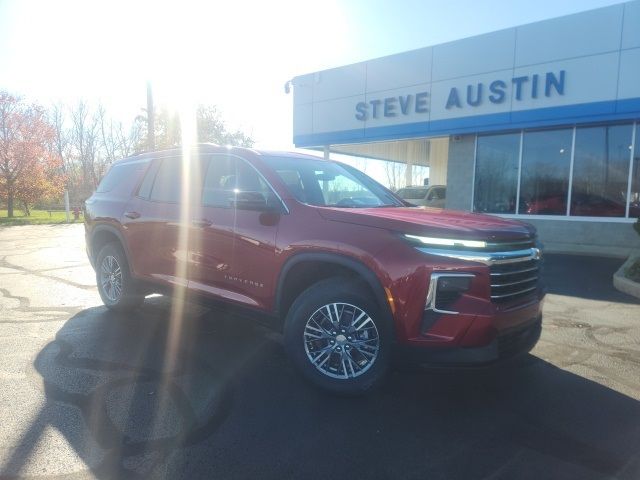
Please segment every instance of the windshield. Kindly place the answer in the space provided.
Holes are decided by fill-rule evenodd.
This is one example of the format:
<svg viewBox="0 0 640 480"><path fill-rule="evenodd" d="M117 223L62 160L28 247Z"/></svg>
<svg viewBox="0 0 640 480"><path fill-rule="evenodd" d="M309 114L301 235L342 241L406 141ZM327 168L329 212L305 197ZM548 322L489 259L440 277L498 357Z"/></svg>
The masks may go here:
<svg viewBox="0 0 640 480"><path fill-rule="evenodd" d="M318 206L353 208L379 207L386 206L395 207L404 206L400 200L391 192L358 170L343 164L327 161L296 157L280 157L264 156L264 160L270 167L274 169L297 200L306 204Z"/></svg>

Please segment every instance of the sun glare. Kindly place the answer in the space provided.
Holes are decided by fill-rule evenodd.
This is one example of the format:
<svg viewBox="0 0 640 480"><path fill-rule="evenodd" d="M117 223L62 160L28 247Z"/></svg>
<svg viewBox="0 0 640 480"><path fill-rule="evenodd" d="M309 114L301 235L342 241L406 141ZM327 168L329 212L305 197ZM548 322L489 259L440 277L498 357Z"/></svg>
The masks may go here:
<svg viewBox="0 0 640 480"><path fill-rule="evenodd" d="M145 104L145 84L151 80L158 108L179 110L183 95L188 91L200 103L218 106L229 126L250 133L261 147L291 148L292 97L283 93L283 83L297 75L362 59L353 42L349 41L349 29L343 5L336 1L259 1L169 2L146 0L132 2L117 0L108 3L73 0L57 2L33 2L27 1L8 4L3 11L10 31L0 32L8 46L0 72L7 86L46 104L59 101L73 104L81 98L91 102L101 101L110 112L128 122L140 113ZM42 75L53 71L56 75Z"/></svg>

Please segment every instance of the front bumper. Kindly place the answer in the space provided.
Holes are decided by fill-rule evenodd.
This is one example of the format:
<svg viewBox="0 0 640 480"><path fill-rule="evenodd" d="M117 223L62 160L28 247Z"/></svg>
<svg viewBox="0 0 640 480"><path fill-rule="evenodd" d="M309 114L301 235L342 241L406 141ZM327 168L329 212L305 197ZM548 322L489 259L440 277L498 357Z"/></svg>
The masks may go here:
<svg viewBox="0 0 640 480"><path fill-rule="evenodd" d="M538 315L529 321L515 327L503 330L488 344L484 346L474 347L432 348L405 346L399 348L398 357L402 360L417 364L432 366L459 366L486 365L506 360L527 353L532 350L540 338L542 325L542 316Z"/></svg>

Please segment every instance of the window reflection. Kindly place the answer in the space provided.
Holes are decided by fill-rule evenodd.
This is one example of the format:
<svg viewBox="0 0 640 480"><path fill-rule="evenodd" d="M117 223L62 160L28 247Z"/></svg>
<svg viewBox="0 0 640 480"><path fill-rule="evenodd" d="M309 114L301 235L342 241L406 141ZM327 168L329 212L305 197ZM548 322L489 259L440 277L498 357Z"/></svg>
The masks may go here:
<svg viewBox="0 0 640 480"><path fill-rule="evenodd" d="M496 135L478 137L477 142L475 183L474 190L474 211L490 213L515 213L515 200L516 196L520 137L520 133Z"/></svg>
<svg viewBox="0 0 640 480"><path fill-rule="evenodd" d="M575 142L573 156L573 174L570 180L573 132L572 128L526 131L522 134L516 133L478 136L477 141L474 193L474 211L490 213L566 216L569 188L571 184L571 201L569 216L615 217L624 218L628 207L630 218L640 218L640 124L628 124L576 127L575 132ZM520 151L522 152L519 202L517 210L515 201L518 179L518 166ZM635 147L632 141L635 127ZM635 150L631 159L631 149Z"/></svg>
<svg viewBox="0 0 640 480"><path fill-rule="evenodd" d="M519 213L524 214L551 215L566 215L570 165L571 155L572 129L555 130L528 132L524 132L523 145L522 170Z"/></svg>
<svg viewBox="0 0 640 480"><path fill-rule="evenodd" d="M618 125L583 128L577 128L576 133L575 153L572 190L571 206L570 215L582 216L625 217L629 162L632 133L632 125Z"/></svg>
<svg viewBox="0 0 640 480"><path fill-rule="evenodd" d="M632 175L629 209L629 218L640 218L640 124L636 125L635 140L635 148L632 167Z"/></svg>

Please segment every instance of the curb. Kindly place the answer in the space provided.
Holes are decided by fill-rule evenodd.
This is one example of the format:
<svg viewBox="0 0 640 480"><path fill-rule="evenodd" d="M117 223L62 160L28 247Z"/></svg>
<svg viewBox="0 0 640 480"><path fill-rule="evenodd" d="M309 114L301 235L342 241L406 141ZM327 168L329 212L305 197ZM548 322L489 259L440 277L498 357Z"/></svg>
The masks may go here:
<svg viewBox="0 0 640 480"><path fill-rule="evenodd" d="M623 265L614 273L613 278L613 284L616 289L622 292L633 296L640 299L640 283L632 281L626 277L624 273L625 269L633 263L638 257L631 255Z"/></svg>

